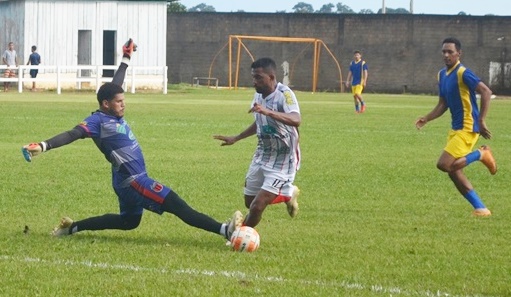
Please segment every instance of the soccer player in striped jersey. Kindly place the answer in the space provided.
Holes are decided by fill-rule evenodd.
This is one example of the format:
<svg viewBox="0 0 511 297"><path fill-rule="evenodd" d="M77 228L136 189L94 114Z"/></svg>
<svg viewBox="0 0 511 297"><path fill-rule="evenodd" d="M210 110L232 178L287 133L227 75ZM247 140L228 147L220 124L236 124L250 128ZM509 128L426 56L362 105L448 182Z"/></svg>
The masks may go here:
<svg viewBox="0 0 511 297"><path fill-rule="evenodd" d="M362 59L362 55L360 51L354 51L354 60L350 64L348 75L346 81L346 87L349 87L351 83L351 88L354 99L355 109L356 113L361 113L365 112L366 106L363 100L362 95L363 90L366 86L368 75L368 67L366 62Z"/></svg>
<svg viewBox="0 0 511 297"><path fill-rule="evenodd" d="M141 220L144 209L160 214L166 212L174 214L188 225L221 235L229 240L233 231L242 224L242 212L236 211L229 223L221 223L204 214L198 212L192 208L172 189L149 177L147 173L143 154L138 142L130 127L124 118L125 103L124 92L122 86L131 56L136 47L131 39L123 47L123 56L122 61L111 82L100 87L96 97L100 108L73 129L55 136L43 142L25 145L22 150L27 161L31 161L32 157L49 150L57 148L83 138L91 138L111 165L114 191L118 197L120 214L107 214L75 221L67 217L63 218L60 223L51 233L55 236L64 236L87 230L91 231L108 229L129 230L137 228Z"/></svg>
<svg viewBox="0 0 511 297"><path fill-rule="evenodd" d="M235 136L214 135L214 138L223 141L221 145L231 145L242 139L257 134L258 142L254 156L245 179L244 195L245 205L249 210L243 224L247 226L254 227L260 222L263 212L268 205L285 202L290 217L295 217L298 211L298 201L299 190L293 183L300 164L300 152L298 127L301 123L300 109L295 95L291 89L277 81L276 72L276 64L271 58L261 58L251 64L251 71L253 82L256 92L253 98L249 112L253 114L255 120L247 129Z"/></svg>
<svg viewBox="0 0 511 297"><path fill-rule="evenodd" d="M461 50L461 42L454 38L446 38L442 44L442 54L446 67L441 70L438 75L439 89L439 101L430 113L418 119L415 124L419 130L427 123L441 116L449 109L451 114L451 129L448 134L447 143L437 162L437 168L447 173L459 192L467 199L474 209L473 216L490 216L491 212L486 207L463 172L463 168L477 161L481 161L488 169L493 176L497 171L497 166L489 146L482 145L477 151L473 149L480 135L489 140L492 135L485 122L490 103L492 92L474 73L460 62ZM477 103L476 92L481 95L480 111Z"/></svg>

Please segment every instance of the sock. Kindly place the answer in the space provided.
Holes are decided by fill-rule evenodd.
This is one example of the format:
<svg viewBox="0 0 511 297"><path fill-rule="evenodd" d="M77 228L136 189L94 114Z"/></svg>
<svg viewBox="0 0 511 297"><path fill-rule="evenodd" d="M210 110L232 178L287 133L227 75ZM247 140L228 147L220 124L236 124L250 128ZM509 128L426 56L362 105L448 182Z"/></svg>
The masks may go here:
<svg viewBox="0 0 511 297"><path fill-rule="evenodd" d="M280 195L277 196L273 199L275 200L272 200L270 204L276 204L284 202L288 202L291 198L291 197Z"/></svg>
<svg viewBox="0 0 511 297"><path fill-rule="evenodd" d="M359 105L357 104L355 104L355 108L356 112L359 112Z"/></svg>
<svg viewBox="0 0 511 297"><path fill-rule="evenodd" d="M480 160L481 154L482 153L478 150L476 150L472 152L465 156L466 160L466 165L468 165L476 161Z"/></svg>
<svg viewBox="0 0 511 297"><path fill-rule="evenodd" d="M364 106L365 105L364 101L361 101L361 106Z"/></svg>
<svg viewBox="0 0 511 297"><path fill-rule="evenodd" d="M475 209L482 208L486 208L484 204L479 197L476 192L472 189L467 193L463 195L470 203L474 208Z"/></svg>
<svg viewBox="0 0 511 297"><path fill-rule="evenodd" d="M227 232L228 224L224 223L221 225L220 232L219 231L220 235L225 236L223 237L227 237Z"/></svg>

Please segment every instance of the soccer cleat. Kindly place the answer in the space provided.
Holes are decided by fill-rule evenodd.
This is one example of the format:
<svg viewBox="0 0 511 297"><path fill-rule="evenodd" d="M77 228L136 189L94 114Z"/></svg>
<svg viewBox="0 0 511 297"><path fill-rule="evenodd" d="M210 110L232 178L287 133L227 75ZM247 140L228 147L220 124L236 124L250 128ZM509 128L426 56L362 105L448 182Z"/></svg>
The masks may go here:
<svg viewBox="0 0 511 297"><path fill-rule="evenodd" d="M235 211L232 217L228 223L227 222L226 238L229 242L234 231L238 228L242 226L243 220L243 216L241 212L237 210L238 211Z"/></svg>
<svg viewBox="0 0 511 297"><path fill-rule="evenodd" d="M485 208L478 208L473 211L473 215L476 216L482 217L491 216L491 211L489 209Z"/></svg>
<svg viewBox="0 0 511 297"><path fill-rule="evenodd" d="M364 105L361 105L361 109L360 113L364 113L366 108L366 107L365 103Z"/></svg>
<svg viewBox="0 0 511 297"><path fill-rule="evenodd" d="M131 38L123 45L123 54L128 56L131 57L132 53L136 51L137 50L137 46L133 41Z"/></svg>
<svg viewBox="0 0 511 297"><path fill-rule="evenodd" d="M69 230L70 226L73 224L73 220L72 219L68 217L63 217L65 218L62 218L58 226L56 226L53 230L51 234L57 237L70 235Z"/></svg>
<svg viewBox="0 0 511 297"><path fill-rule="evenodd" d="M479 148L479 150L481 154L480 160L488 169L492 175L495 175L497 171L497 165L489 146L484 145Z"/></svg>
<svg viewBox="0 0 511 297"><path fill-rule="evenodd" d="M292 195L290 200L286 202L287 210L289 215L293 218L297 215L299 208L297 200L300 193L300 191L298 187L296 186L292 186L294 187Z"/></svg>

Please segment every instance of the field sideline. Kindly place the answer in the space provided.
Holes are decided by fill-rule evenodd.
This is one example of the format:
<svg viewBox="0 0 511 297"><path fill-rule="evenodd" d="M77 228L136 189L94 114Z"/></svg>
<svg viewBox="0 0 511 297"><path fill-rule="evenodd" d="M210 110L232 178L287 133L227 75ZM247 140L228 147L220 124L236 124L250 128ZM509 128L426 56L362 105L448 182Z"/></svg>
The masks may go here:
<svg viewBox="0 0 511 297"><path fill-rule="evenodd" d="M438 100L432 96L366 94L367 113L355 114L351 96L347 94L297 92L303 120L300 130L303 162L295 183L302 189L299 217L291 220L283 205L269 206L258 229L261 236L261 248L254 254L240 254L229 251L221 237L191 228L169 213L162 216L146 212L139 227L132 231L83 232L66 238L53 238L48 234L62 215L78 219L118 211L117 199L111 187L109 165L89 138L35 157L32 163L26 163L20 153L22 144L43 140L72 128L98 107L94 93L12 93L0 93L0 147L2 175L0 212L2 216L0 250L0 296L356 296L511 296L510 228L511 210L509 183L511 146L511 99L493 99L487 122L494 139L478 142L491 145L500 171L493 177L480 162L470 166L464 171L494 216L487 218L472 218L470 205L458 193L447 175L435 169L436 161L445 143L450 117L447 113L418 132L414 126L415 119L431 110ZM211 137L215 134L235 135L246 128L254 118L247 113L253 93L252 89L233 91L182 87L169 89L169 94L126 94L127 107L126 116L144 152L148 171L152 177L171 187L193 207L221 221L227 220L235 209L245 211L242 199L243 180L254 150L256 138L246 139L230 147L223 147Z"/></svg>

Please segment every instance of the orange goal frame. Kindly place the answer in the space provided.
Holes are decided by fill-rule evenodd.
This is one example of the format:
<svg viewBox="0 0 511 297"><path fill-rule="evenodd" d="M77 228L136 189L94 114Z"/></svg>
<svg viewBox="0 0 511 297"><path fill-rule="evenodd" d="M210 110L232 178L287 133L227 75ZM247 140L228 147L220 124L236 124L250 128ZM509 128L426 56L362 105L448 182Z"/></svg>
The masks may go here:
<svg viewBox="0 0 511 297"><path fill-rule="evenodd" d="M221 51L228 45L228 53L229 69L228 73L229 89L237 89L238 87L239 74L241 57L241 49L243 48L248 54L253 61L255 60L252 54L242 41L245 40L254 40L272 42L288 42L309 43L314 45L312 85L312 92L316 91L317 87L319 68L319 60L322 48L326 49L326 50L335 62L339 73L339 81L340 91L343 92L342 74L340 65L330 49L328 47L322 40L315 38L285 37L267 36L234 35L229 35L229 42L223 47ZM233 83L233 73L232 69L233 65L233 48L235 41L237 41L236 60L236 69ZM216 55L210 67L210 77L213 65Z"/></svg>

